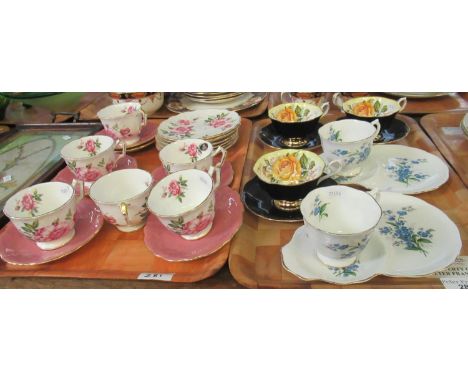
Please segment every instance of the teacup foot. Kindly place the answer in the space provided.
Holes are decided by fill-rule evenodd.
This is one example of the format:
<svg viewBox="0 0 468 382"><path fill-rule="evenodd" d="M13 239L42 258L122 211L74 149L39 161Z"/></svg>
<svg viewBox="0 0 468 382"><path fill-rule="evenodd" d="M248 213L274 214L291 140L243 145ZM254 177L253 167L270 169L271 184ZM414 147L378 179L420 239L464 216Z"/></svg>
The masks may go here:
<svg viewBox="0 0 468 382"><path fill-rule="evenodd" d="M122 232L131 232L136 231L140 229L144 226L146 222L142 222L142 223L135 225L130 225L132 226L126 225L128 226L122 226L116 225L116 228Z"/></svg>
<svg viewBox="0 0 468 382"><path fill-rule="evenodd" d="M36 244L40 249L45 250L53 250L61 247L65 245L70 241L72 240L75 234L75 229L73 229L59 239L53 241L45 242L36 242Z"/></svg>
<svg viewBox="0 0 468 382"><path fill-rule="evenodd" d="M206 228L198 233L190 235L181 235L182 238L186 240L196 240L201 238L207 235L211 229L212 227L212 223L210 223Z"/></svg>
<svg viewBox="0 0 468 382"><path fill-rule="evenodd" d="M296 211L300 209L300 207L302 199L294 201L280 200L273 200L273 203L275 207L281 210L286 211Z"/></svg>
<svg viewBox="0 0 468 382"><path fill-rule="evenodd" d="M304 146L307 145L308 141L307 139L299 137L295 138L283 138L281 139L281 143L286 146L292 148L299 148Z"/></svg>
<svg viewBox="0 0 468 382"><path fill-rule="evenodd" d="M325 256L321 254L317 251L316 253L319 260L326 265L332 267L339 268L343 268L352 265L357 260L356 256L344 259L334 259L327 256Z"/></svg>

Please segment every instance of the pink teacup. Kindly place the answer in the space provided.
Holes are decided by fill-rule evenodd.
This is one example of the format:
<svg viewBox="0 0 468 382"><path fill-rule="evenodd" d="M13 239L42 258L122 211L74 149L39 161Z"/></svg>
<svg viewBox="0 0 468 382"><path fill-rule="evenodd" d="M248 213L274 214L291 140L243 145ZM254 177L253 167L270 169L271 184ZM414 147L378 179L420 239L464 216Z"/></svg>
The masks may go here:
<svg viewBox="0 0 468 382"><path fill-rule="evenodd" d="M142 111L141 106L138 102L126 102L126 103L111 105L100 110L97 114L102 123L107 134L115 139L119 139L125 142L128 146L137 143L140 139L140 134L142 127L146 125L147 119L146 114Z"/></svg>

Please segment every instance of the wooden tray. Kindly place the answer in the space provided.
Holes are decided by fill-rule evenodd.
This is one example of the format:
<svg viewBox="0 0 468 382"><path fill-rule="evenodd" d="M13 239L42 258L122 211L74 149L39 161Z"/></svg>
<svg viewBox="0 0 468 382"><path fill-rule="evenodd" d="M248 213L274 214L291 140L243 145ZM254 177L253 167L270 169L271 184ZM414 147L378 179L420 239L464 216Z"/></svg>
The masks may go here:
<svg viewBox="0 0 468 382"><path fill-rule="evenodd" d="M423 128L435 144L446 160L450 163L465 185L468 187L468 138L460 127L460 123L464 116L465 112L455 113L432 114L424 116L420 121Z"/></svg>
<svg viewBox="0 0 468 382"><path fill-rule="evenodd" d="M0 261L0 277L17 277L26 276L61 277L111 279L135 279L142 273L173 273L172 282L195 282L209 277L216 273L227 261L230 246L230 242L214 254L205 258L188 262L168 262L153 255L146 247L143 241L144 234L142 230L130 233L122 233L106 222L101 231L91 242L76 252L62 259L46 264L35 266L14 266ZM228 158L231 162L234 170L234 177L231 187L239 191L240 182L252 126L251 121L242 118L238 143L228 151ZM161 164L156 149L152 146L143 151L132 154L137 160L140 168L151 171ZM158 119L158 124L162 121Z"/></svg>
<svg viewBox="0 0 468 382"><path fill-rule="evenodd" d="M345 287L362 288L443 288L438 278L427 277L421 278L393 278L382 276L378 276L363 284L355 284L348 286L338 286L319 281L309 282L301 280L288 272L282 267L280 250L282 246L289 242L294 232L301 224L297 223L283 223L264 220L246 211L243 224L240 231L231 243L231 249L229 257L229 267L232 275L238 282L247 287L298 288L341 288ZM462 255L468 255L468 198L468 190L457 175L450 168L450 177L448 182L437 190L419 195L424 200L443 210L457 225L461 233L463 244ZM269 119L263 119L256 122L253 129L242 178L242 186L254 176L252 169L253 165L258 157L271 149L265 148L257 137L260 129L270 123ZM398 143L420 148L442 157L435 146L413 119L407 116L397 116L411 128L410 134ZM340 114L326 115L324 123L338 118Z"/></svg>
<svg viewBox="0 0 468 382"><path fill-rule="evenodd" d="M97 112L104 107L112 104L112 98L106 93L101 93L99 97L80 112L80 120L98 120ZM264 113L267 108L268 104L268 93L263 101L257 105L251 108L243 110L238 112L241 117L247 118L251 118L256 117ZM153 114L150 118L165 119L177 114L172 112L166 108L166 103L160 109ZM165 97L165 101L167 101L168 94L166 92Z"/></svg>

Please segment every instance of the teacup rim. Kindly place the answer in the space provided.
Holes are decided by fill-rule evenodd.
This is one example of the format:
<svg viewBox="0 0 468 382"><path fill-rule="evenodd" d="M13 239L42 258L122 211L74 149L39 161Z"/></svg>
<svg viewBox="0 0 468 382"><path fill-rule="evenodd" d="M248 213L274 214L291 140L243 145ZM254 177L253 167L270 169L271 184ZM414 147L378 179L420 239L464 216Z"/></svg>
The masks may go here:
<svg viewBox="0 0 468 382"><path fill-rule="evenodd" d="M324 171L326 165L324 160L317 154L311 151L302 149L281 149L279 150L273 151L266 153L262 155L258 158L253 166L253 170L256 176L263 182L272 185L276 185L288 187L302 185L312 182L320 178ZM283 153L287 154L287 152L302 152L307 155L314 156L318 158L322 166L322 170L320 174L316 177L305 182L299 182L286 184L281 182L273 183L264 179L257 171L257 165L260 161L262 159L268 156L279 156Z"/></svg>
<svg viewBox="0 0 468 382"><path fill-rule="evenodd" d="M370 95L369 96L365 96L353 97L348 99L342 103L342 108L343 112L350 114L357 117L364 118L349 111L345 111L344 109L345 105L351 102L359 102L360 100L371 99L382 99L390 102L387 103L395 104L397 106L397 110L395 112L381 115L380 117L376 116L370 117L363 117L366 118L377 118L375 119L388 117L398 113L401 111L401 107L399 103L395 100L387 97Z"/></svg>
<svg viewBox="0 0 468 382"><path fill-rule="evenodd" d="M108 105L98 111L96 114L100 120L112 120L124 118L130 116L129 114L124 114L117 116L107 117L103 117L102 114L103 111L113 108L117 109L118 107L122 107L122 104L131 104L135 106L136 110L141 110L141 105L139 102L131 101L130 102L126 102Z"/></svg>
<svg viewBox="0 0 468 382"><path fill-rule="evenodd" d="M213 145L209 142L203 139L199 138L184 138L170 143L162 148L159 152L159 157L161 161L169 164L174 165L183 164L183 165L200 162L200 161L205 159L209 157L209 154L213 152ZM209 145L207 146L211 146L211 150L208 155L194 162L189 161L185 162L175 162L168 160L162 158L161 155L166 149L172 145L173 148L177 143L183 142L184 141L200 141Z"/></svg>
<svg viewBox="0 0 468 382"><path fill-rule="evenodd" d="M8 199L3 209L3 213L11 220L15 220L19 221L23 220L38 219L56 212L61 209L68 204L74 199L76 193L74 188L69 184L64 182L54 181L45 182L32 185L21 190L17 192ZM52 210L42 214L38 214L35 216L28 216L20 217L9 215L6 210L7 205L10 200L20 193L31 188L46 184L50 184L52 183L56 183L67 186L67 187L71 188L72 192L71 196L60 206Z"/></svg>
<svg viewBox="0 0 468 382"><path fill-rule="evenodd" d="M116 139L115 141L112 137L105 135L93 135L91 136L83 137L75 140L68 143L63 147L62 148L60 152L61 157L66 161L76 161L81 160L94 159L99 157L111 149L114 151L116 143ZM99 139L103 138L110 139L113 141L111 145L106 149L91 157L74 158L68 157L63 154L63 151L67 146L84 138L94 138Z"/></svg>
<svg viewBox="0 0 468 382"><path fill-rule="evenodd" d="M375 229L380 222L383 214L382 208L374 196L367 192L355 189L351 187L340 185L334 185L325 187L317 188L309 192L306 196L302 201L300 206L300 210L304 220L304 222L308 224L315 229L326 234L335 236L340 237L346 237L364 234ZM379 209L380 213L379 217L376 223L371 227L359 232L347 233L337 233L328 231L318 227L308 220L308 216L303 210L303 206L305 201L309 198L313 198L314 192L319 192L329 188L340 188L349 189L354 191L358 191L362 192L369 197L375 202Z"/></svg>
<svg viewBox="0 0 468 382"><path fill-rule="evenodd" d="M321 117L323 114L323 110L318 106L314 104L305 102L286 102L284 103L279 103L281 104L276 105L268 110L268 117L273 120L277 122L286 124L301 123L309 122ZM315 118L307 119L309 120L299 121L294 122L292 121L281 121L274 117L272 113L276 109L286 105L300 105L304 106L308 108L317 109L319 113Z"/></svg>
<svg viewBox="0 0 468 382"><path fill-rule="evenodd" d="M151 188L154 186L154 181L152 175L147 171L142 169L136 168L130 169L124 169L113 171L109 173L104 175L98 179L90 186L89 191L89 196L93 201L93 202L105 205L113 205L118 204L124 202L128 202L140 197ZM149 186L139 193L129 198L124 199L117 201L108 202L99 200L91 196L91 192L93 188L100 180L104 178L123 171L133 171L138 170L147 174L148 174L150 181Z"/></svg>
<svg viewBox="0 0 468 382"><path fill-rule="evenodd" d="M207 176L211 179L211 190L207 195L198 205L191 208L182 212L175 214L160 214L150 208L149 199L150 201L151 193L148 199L147 206L151 213L157 217L166 218L170 218L182 216L195 210L201 206L205 204L205 203L215 191L214 183L210 175L204 171L197 169L186 169L184 170L180 170L167 175L167 176L162 179L156 184L151 192L155 189L158 184L167 177L172 176L175 174L179 174L179 176L181 172L191 172L193 171L202 173Z"/></svg>
<svg viewBox="0 0 468 382"><path fill-rule="evenodd" d="M363 138L359 140L349 142L335 141L331 141L330 139L324 138L325 141L332 142L333 144L344 145L351 144L360 143L369 139L373 137L377 132L377 128L374 127L371 122L361 120L350 118L346 119L343 119L329 122L320 127L318 131L321 141L323 136L321 132L325 131L325 129L324 128L331 124L336 123L347 121L353 121L361 123L365 123L370 125L374 128L374 132L369 136L365 138ZM377 116L372 122L373 122L379 118Z"/></svg>

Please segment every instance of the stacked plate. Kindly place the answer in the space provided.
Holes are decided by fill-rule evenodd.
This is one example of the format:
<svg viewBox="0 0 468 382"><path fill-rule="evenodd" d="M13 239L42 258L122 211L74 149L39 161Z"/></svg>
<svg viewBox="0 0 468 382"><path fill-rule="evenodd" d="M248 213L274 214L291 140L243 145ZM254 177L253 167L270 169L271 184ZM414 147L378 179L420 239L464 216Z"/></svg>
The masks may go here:
<svg viewBox="0 0 468 382"><path fill-rule="evenodd" d="M228 150L232 146L238 141L238 129L241 123L241 119L238 113L231 111L220 109L209 109L182 113L178 115L171 117L160 124L156 137L156 146L159 151L167 145L178 140L189 138L194 138L203 139L211 143L215 149L220 146Z"/></svg>
<svg viewBox="0 0 468 382"><path fill-rule="evenodd" d="M205 103L210 104L216 104L228 102L233 101L241 97L245 93L239 92L193 92L191 93L187 92L184 93L186 97L195 102Z"/></svg>

